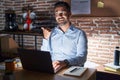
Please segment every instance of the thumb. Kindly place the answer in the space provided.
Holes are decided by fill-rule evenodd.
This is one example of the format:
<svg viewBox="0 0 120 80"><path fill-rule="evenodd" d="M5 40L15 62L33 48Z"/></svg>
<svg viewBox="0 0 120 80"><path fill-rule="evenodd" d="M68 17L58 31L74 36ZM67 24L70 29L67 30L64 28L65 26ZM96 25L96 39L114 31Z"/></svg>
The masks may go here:
<svg viewBox="0 0 120 80"><path fill-rule="evenodd" d="M42 30L44 30L44 27L41 27Z"/></svg>

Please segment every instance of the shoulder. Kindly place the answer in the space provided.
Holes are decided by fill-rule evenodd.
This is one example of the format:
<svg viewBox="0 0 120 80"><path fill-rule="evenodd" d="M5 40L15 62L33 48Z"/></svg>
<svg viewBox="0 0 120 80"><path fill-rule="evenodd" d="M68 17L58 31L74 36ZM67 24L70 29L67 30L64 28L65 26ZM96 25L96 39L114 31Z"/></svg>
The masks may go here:
<svg viewBox="0 0 120 80"><path fill-rule="evenodd" d="M81 34L85 34L85 31L79 28L74 26L75 25L71 25L72 28L74 32L77 32Z"/></svg>

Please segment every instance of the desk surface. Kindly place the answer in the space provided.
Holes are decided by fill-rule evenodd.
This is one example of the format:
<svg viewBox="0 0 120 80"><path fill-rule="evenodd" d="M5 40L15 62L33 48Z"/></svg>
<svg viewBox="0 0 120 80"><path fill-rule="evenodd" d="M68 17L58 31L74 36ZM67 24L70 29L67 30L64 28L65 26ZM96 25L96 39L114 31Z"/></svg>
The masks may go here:
<svg viewBox="0 0 120 80"><path fill-rule="evenodd" d="M38 72L28 71L21 69L14 72L13 75L10 76L14 78L14 80L96 80L96 71L97 70L88 68L86 72L81 76L77 77L73 76L69 76L63 75L63 72L67 69L64 69L59 72L55 74L44 73ZM3 77L1 73L0 80L2 80Z"/></svg>
<svg viewBox="0 0 120 80"><path fill-rule="evenodd" d="M108 71L104 70L104 66L102 65L101 65L97 67L97 71L102 72L114 74L116 74L120 75L120 73L116 72Z"/></svg>

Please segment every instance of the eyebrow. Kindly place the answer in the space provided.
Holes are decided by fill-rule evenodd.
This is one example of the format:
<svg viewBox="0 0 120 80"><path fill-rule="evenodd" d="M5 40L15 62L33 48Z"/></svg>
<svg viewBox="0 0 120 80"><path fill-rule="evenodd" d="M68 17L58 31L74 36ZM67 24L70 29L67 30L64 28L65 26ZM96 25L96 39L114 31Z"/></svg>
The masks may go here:
<svg viewBox="0 0 120 80"><path fill-rule="evenodd" d="M60 11L66 11L67 13L67 9L63 9ZM60 10L54 10L55 12Z"/></svg>
<svg viewBox="0 0 120 80"><path fill-rule="evenodd" d="M57 11L54 12L64 12L59 10ZM66 12L68 11L63 11Z"/></svg>

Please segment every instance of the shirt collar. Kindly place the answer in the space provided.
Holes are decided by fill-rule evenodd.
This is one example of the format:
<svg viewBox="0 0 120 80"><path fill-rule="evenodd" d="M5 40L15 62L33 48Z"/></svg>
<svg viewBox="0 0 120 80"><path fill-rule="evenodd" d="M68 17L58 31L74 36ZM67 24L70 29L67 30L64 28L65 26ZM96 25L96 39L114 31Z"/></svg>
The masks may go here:
<svg viewBox="0 0 120 80"><path fill-rule="evenodd" d="M70 26L66 32L65 33L69 32L73 32L74 30L74 25L70 25ZM58 26L54 29L58 30L56 31L62 33L60 32L64 33L59 29L59 26Z"/></svg>

